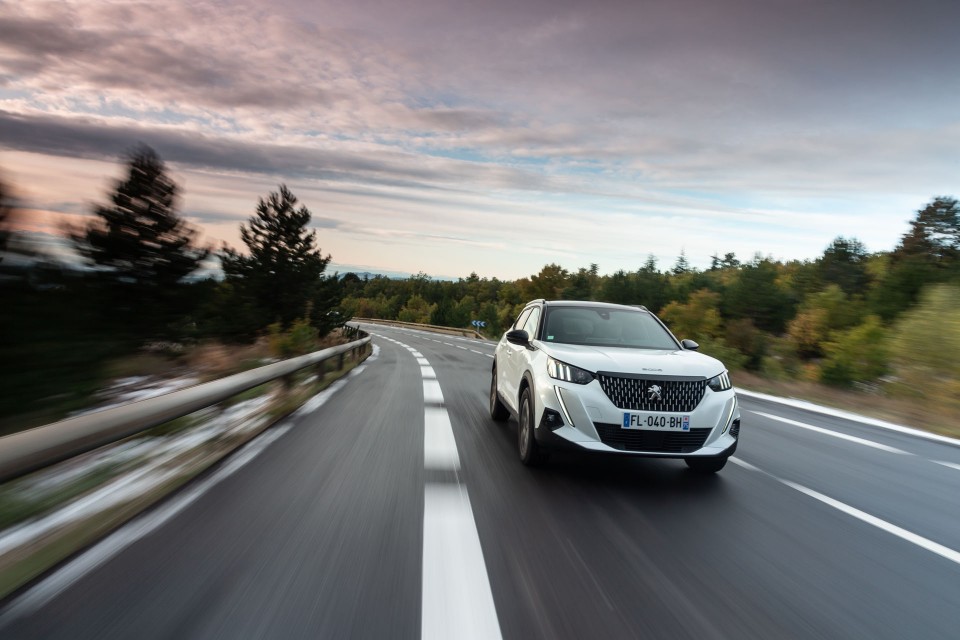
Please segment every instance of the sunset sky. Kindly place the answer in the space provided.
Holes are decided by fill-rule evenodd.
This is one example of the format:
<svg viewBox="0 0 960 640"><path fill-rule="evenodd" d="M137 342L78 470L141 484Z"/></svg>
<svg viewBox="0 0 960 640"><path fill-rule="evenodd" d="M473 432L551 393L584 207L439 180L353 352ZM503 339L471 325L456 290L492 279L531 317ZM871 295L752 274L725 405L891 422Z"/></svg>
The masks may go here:
<svg viewBox="0 0 960 640"><path fill-rule="evenodd" d="M140 141L156 148L182 189L181 210L210 243L240 245L238 225L253 214L258 198L285 182L311 211L321 247L340 266L451 276L523 277L554 261L571 270L597 262L602 273L637 269L651 253L668 269L683 250L693 266L706 267L712 254L734 252L744 261L759 253L779 259L816 258L836 235L859 238L870 250L892 250L916 211L936 195L960 195L960 1L691 0L644 1L485 0L466 2L427 0L122 1L46 2L0 0L0 176L15 189L34 229L54 231L62 220L80 220L122 174L122 155Z"/></svg>

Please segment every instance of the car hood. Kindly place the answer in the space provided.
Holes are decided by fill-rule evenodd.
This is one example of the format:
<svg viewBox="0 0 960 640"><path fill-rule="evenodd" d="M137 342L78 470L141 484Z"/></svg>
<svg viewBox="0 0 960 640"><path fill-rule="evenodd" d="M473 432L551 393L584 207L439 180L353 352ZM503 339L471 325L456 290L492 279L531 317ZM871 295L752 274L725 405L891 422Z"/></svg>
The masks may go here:
<svg viewBox="0 0 960 640"><path fill-rule="evenodd" d="M655 376L692 376L710 378L725 371L724 365L718 360L709 356L692 351L682 350L656 350L629 348L598 347L537 342L538 346L548 355L567 363L594 373L601 371L615 373L625 373Z"/></svg>

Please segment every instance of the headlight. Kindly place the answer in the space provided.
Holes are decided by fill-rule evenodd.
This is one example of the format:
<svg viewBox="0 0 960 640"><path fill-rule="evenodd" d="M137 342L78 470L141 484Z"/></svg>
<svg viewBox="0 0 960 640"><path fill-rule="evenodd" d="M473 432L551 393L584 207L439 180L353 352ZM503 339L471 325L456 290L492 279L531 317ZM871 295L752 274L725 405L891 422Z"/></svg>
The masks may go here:
<svg viewBox="0 0 960 640"><path fill-rule="evenodd" d="M707 382L710 389L716 392L726 391L732 388L731 381L728 372L725 371L719 375L712 378Z"/></svg>
<svg viewBox="0 0 960 640"><path fill-rule="evenodd" d="M556 379L577 384L588 384L594 379L594 375L587 371L548 357L547 364L547 371L549 376Z"/></svg>

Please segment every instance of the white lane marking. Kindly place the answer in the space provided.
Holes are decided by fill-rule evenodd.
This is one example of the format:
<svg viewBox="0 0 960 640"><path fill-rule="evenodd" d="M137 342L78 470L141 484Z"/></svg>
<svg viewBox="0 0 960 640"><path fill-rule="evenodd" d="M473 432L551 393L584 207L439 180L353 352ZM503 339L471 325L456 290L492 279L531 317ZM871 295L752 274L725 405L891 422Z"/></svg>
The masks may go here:
<svg viewBox="0 0 960 640"><path fill-rule="evenodd" d="M459 457L448 413L443 407L425 407L424 420L425 439L424 444L424 465L427 470L459 470L460 466Z"/></svg>
<svg viewBox="0 0 960 640"><path fill-rule="evenodd" d="M882 428L926 439L949 444L960 447L960 439L931 433L910 427L905 426L859 415L849 412L821 406L805 401L793 399L787 399L737 388L735 392L739 395L768 401L805 410Z"/></svg>
<svg viewBox="0 0 960 640"><path fill-rule="evenodd" d="M468 348L460 345L456 345L455 344L456 348L464 350L468 350Z"/></svg>
<svg viewBox="0 0 960 640"><path fill-rule="evenodd" d="M421 621L421 638L429 640L445 640L452 637L481 640L502 638L477 529L466 490L458 478L451 484L424 484L423 547ZM459 471L460 462L449 414L443 406L426 406L428 402L443 403L443 393L434 375L433 379L423 375L424 411L424 465L427 470ZM428 369L433 374L433 369L425 360L421 365L421 373Z"/></svg>
<svg viewBox="0 0 960 640"><path fill-rule="evenodd" d="M249 463L292 428L294 420L285 420L283 424L271 428L249 442L228 458L222 466L209 476L171 498L157 508L135 518L55 571L10 603L5 610L0 610L0 629L17 618L33 614L91 571L104 564L129 546L158 529L196 501L208 491ZM310 410L296 413L292 419L317 409L345 385L348 380L360 374L365 366L356 368L347 375L313 397L304 406L310 405ZM380 349L374 343L371 354L366 360L364 365L378 359Z"/></svg>
<svg viewBox="0 0 960 640"><path fill-rule="evenodd" d="M421 356L417 358L417 362L422 366L429 366L429 361L425 358Z"/></svg>
<svg viewBox="0 0 960 640"><path fill-rule="evenodd" d="M468 496L460 486L437 485L427 484L425 488L423 554L422 623L421 638L443 640L451 638L484 640L501 638L501 633L477 530Z"/></svg>
<svg viewBox="0 0 960 640"><path fill-rule="evenodd" d="M421 365L421 377L424 379L436 379L436 374L434 370L431 366L427 365Z"/></svg>
<svg viewBox="0 0 960 640"><path fill-rule="evenodd" d="M450 343L445 342L441 344L445 344L443 345L453 347L456 346L451 343Z"/></svg>
<svg viewBox="0 0 960 640"><path fill-rule="evenodd" d="M845 440L891 453L902 455L914 455L906 451L868 440L808 424L801 422L758 411L751 411L751 413L773 420L826 435Z"/></svg>
<svg viewBox="0 0 960 640"><path fill-rule="evenodd" d="M789 487L855 518L953 562L960 565L960 552L950 548L898 526L797 483L783 479L735 457L730 457L730 461L744 468L761 473Z"/></svg>
<svg viewBox="0 0 960 640"><path fill-rule="evenodd" d="M496 357L492 354L483 354L490 358L494 358Z"/></svg>
<svg viewBox="0 0 960 640"><path fill-rule="evenodd" d="M483 355L488 355L483 352L474 349L470 349L470 351L476 354Z"/></svg>
<svg viewBox="0 0 960 640"><path fill-rule="evenodd" d="M931 462L946 467L957 470L960 470L960 464L956 463L941 461L932 460Z"/></svg>
<svg viewBox="0 0 960 640"><path fill-rule="evenodd" d="M423 380L423 388L424 402L427 404L443 404L443 395L439 383L436 379L431 380Z"/></svg>

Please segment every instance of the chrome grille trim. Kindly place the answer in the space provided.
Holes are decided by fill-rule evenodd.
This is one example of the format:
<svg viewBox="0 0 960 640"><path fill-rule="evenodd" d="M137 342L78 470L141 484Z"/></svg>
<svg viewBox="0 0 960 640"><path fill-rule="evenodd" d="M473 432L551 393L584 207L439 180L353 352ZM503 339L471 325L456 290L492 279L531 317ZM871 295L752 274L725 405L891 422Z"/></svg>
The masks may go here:
<svg viewBox="0 0 960 640"><path fill-rule="evenodd" d="M602 372L597 372L597 378L604 392L614 405L621 409L639 411L688 413L693 411L703 398L709 381L705 378L695 379L687 377L646 377L621 375ZM659 387L660 399L651 398L650 388Z"/></svg>

